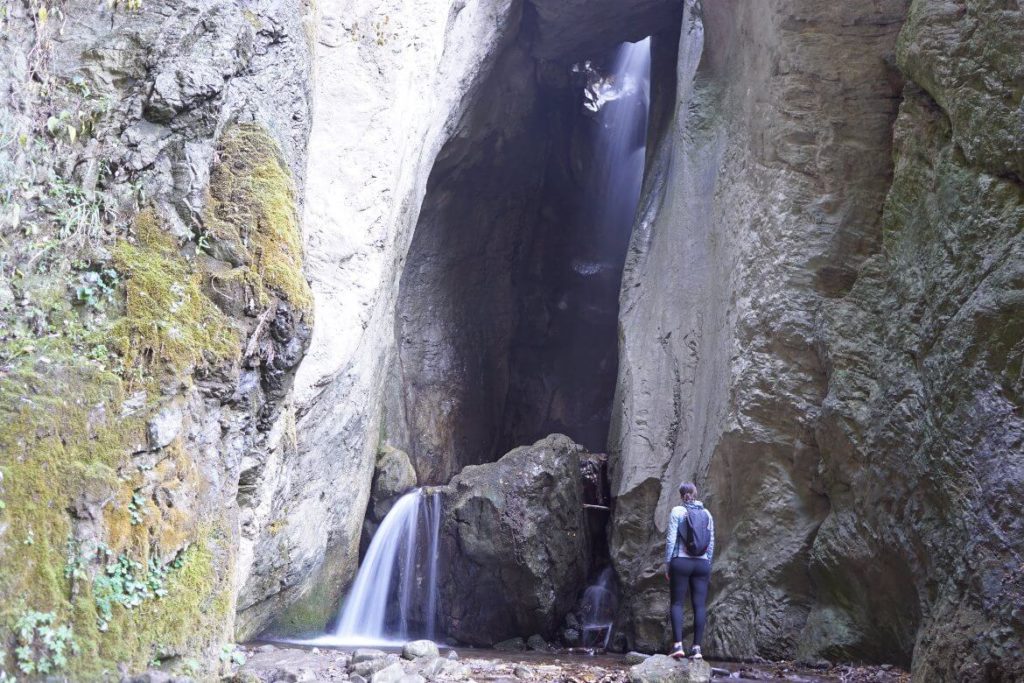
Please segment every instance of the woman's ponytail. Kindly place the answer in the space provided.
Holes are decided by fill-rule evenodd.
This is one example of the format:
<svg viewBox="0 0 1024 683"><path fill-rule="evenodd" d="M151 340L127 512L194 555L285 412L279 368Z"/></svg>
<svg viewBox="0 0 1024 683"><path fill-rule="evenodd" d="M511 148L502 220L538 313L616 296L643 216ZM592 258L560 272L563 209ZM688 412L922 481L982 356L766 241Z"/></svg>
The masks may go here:
<svg viewBox="0 0 1024 683"><path fill-rule="evenodd" d="M691 503L695 502L697 494L697 488L695 484L691 482L685 482L679 485L679 492L682 499L683 503Z"/></svg>

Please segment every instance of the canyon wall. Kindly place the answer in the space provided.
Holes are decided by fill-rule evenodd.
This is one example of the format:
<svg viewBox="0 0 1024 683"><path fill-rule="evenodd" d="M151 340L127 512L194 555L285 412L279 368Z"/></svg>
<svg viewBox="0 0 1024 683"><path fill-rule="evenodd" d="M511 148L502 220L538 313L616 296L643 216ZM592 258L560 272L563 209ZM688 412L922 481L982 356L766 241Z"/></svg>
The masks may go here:
<svg viewBox="0 0 1024 683"><path fill-rule="evenodd" d="M572 61L663 28L675 9L669 0L645 0L639 3L487 0L483 2L374 2L359 0L320 5L314 60L314 98L304 220L306 272L311 282L317 326L295 383L297 449L287 460L258 479L266 501L251 552L258 568L240 596L244 637L266 627L286 634L323 628L357 568L359 544L378 450L394 446L409 453L421 483L444 483L465 464L493 461L506 451L500 435L510 340L519 312L511 287L518 274L517 255L529 246L547 149L546 114L541 97L551 80L564 82Z"/></svg>
<svg viewBox="0 0 1024 683"><path fill-rule="evenodd" d="M246 475L254 462L286 459L295 442L290 395L293 376L310 337L312 296L304 278L298 219L309 123L309 9L301 2L153 2L142 3L8 2L0 15L0 172L3 251L0 268L0 636L0 669L25 675L54 673L90 681L120 665L136 671L156 663L179 671L214 675L222 645L232 637L237 595L251 564L244 547L256 501L247 494Z"/></svg>
<svg viewBox="0 0 1024 683"><path fill-rule="evenodd" d="M647 175L620 296L618 381L611 416L613 518L609 546L624 596L618 629L632 647L664 646L667 592L660 568L661 536L680 479L696 479L718 521L719 537L707 650L722 655L880 660L911 664L918 680L1011 680L1023 676L1021 443L1024 117L1024 11L1017 0L754 1L390 0L52 3L18 0L0 12L0 227L0 649L4 667L59 666L44 636L54 629L68 640L67 675L88 678L117 664L206 674L230 639L321 629L353 576L377 453L396 445L410 453L421 480L435 483L564 425L602 423L605 409L543 383L572 353L557 346L557 262L570 252L560 196L577 185L580 159L569 66L654 33L653 105Z"/></svg>
<svg viewBox="0 0 1024 683"><path fill-rule="evenodd" d="M681 480L696 479L719 523L707 649L732 656L827 657L912 663L917 680L1011 680L1021 673L1020 494L1020 282L1021 8L1011 3L872 2L688 3L679 50L677 93L651 159L621 295L620 381L611 444L615 504L610 551L627 594L620 627L634 646L659 647L667 641L660 537Z"/></svg>

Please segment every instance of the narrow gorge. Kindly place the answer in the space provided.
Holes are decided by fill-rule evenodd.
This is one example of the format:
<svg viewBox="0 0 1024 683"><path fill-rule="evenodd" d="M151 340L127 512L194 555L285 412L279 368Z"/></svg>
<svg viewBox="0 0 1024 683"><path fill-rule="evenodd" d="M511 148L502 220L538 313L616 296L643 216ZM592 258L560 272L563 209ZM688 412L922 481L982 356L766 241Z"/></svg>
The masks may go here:
<svg viewBox="0 0 1024 683"><path fill-rule="evenodd" d="M681 481L696 481L717 533L703 653L714 662L798 662L808 671L849 664L882 665L915 682L1024 680L1024 4L1021 0L282 0L9 0L0 14L0 680L245 680L243 643L286 640L317 652L425 638L463 648L660 653L672 645L664 561L666 525ZM492 680L438 659L417 680ZM339 680L389 681L381 672L354 657Z"/></svg>

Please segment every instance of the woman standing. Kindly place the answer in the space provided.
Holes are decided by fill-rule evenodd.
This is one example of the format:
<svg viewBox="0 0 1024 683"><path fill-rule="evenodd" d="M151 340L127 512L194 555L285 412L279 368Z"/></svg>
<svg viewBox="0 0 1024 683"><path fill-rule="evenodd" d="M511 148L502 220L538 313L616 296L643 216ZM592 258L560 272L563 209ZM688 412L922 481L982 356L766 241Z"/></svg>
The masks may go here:
<svg viewBox="0 0 1024 683"><path fill-rule="evenodd" d="M692 482L685 482L678 487L682 504L672 509L666 536L666 578L670 581L671 614L674 642L671 656L677 659L687 657L682 642L682 634L685 597L689 589L694 619L694 637L691 655L695 659L702 659L701 645L706 619L705 603L708 591L714 545L714 524L712 516L697 499L697 487Z"/></svg>

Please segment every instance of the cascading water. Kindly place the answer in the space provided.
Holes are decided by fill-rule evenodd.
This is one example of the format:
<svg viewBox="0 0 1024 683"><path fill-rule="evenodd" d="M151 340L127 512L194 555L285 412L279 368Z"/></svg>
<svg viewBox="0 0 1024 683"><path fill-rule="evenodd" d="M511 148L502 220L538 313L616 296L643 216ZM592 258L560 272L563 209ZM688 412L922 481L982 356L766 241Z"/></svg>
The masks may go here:
<svg viewBox="0 0 1024 683"><path fill-rule="evenodd" d="M630 236L632 223L640 195L646 155L646 138L650 100L650 37L635 43L623 43L618 49L611 74L590 86L587 108L597 112L598 131L594 141L594 152L587 192L589 197L590 223L593 230L589 251L593 256L593 260L577 261L572 266L582 276L594 275L606 269L618 271Z"/></svg>
<svg viewBox="0 0 1024 683"><path fill-rule="evenodd" d="M374 536L343 606L334 634L319 638L314 642L352 645L365 644L393 644L420 637L435 638L436 627L438 560L438 539L440 522L441 502L439 494L427 494L418 488L400 498L385 517Z"/></svg>
<svg viewBox="0 0 1024 683"><path fill-rule="evenodd" d="M599 575L595 583L589 586L584 593L581 604L582 630L582 639L584 647L599 647L606 650L610 640L617 603L614 588L614 575L611 567L606 567Z"/></svg>

